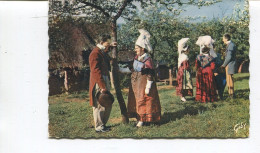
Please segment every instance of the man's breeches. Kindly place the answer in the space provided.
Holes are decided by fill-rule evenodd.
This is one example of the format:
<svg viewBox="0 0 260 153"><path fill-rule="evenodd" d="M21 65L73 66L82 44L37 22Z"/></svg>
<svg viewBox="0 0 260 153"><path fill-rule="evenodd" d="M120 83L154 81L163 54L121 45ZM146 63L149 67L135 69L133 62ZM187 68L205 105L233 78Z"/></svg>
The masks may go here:
<svg viewBox="0 0 260 153"><path fill-rule="evenodd" d="M97 83L95 86L95 90L93 90L93 114L95 126L95 129L98 130L104 126L107 122L109 118L112 109L112 105L109 107L105 107L101 106L97 100L96 95L97 92L101 90L99 86L98 85ZM107 76L103 76L103 77L105 81L107 90L110 90L109 78Z"/></svg>

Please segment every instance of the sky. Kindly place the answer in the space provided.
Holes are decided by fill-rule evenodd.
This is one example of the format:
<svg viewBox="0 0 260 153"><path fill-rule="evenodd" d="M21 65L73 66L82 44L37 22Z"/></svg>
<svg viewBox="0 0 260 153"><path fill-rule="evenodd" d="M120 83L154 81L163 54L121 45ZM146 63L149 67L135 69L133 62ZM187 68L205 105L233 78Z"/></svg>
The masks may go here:
<svg viewBox="0 0 260 153"><path fill-rule="evenodd" d="M217 18L222 18L225 16L230 16L233 12L234 6L237 4L239 4L242 9L245 3L245 0L222 0L222 2L217 3L213 5L199 8L195 6L186 6L183 8L187 11L181 13L180 17L189 17L204 16L208 18L208 19ZM123 19L121 18L119 18L118 23L121 24L125 23ZM138 6L137 7L141 12L140 5L141 4L136 3L134 4Z"/></svg>
<svg viewBox="0 0 260 153"><path fill-rule="evenodd" d="M211 6L205 7L201 7L203 8L198 9L198 7L194 6L189 6L186 8L184 8L188 11L183 12L182 16L197 16L202 15L200 16L205 16L211 19L211 18L215 17L219 18L223 18L225 16L230 16L233 12L234 6L237 4L239 4L242 10L245 2L244 0L222 0L224 1L215 4Z"/></svg>

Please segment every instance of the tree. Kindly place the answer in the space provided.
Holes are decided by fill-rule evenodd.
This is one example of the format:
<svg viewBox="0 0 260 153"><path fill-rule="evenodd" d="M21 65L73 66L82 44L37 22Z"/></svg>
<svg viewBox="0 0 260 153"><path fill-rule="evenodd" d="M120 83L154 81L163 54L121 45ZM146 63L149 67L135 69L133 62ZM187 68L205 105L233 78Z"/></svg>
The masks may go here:
<svg viewBox="0 0 260 153"><path fill-rule="evenodd" d="M55 4L53 0L50 6L50 15L57 16L68 16L72 15L77 16L82 16L90 22L101 22L99 23L109 22L111 27L113 41L117 41L117 21L120 17L124 18L128 20L132 20L137 8L134 4L134 2L139 2L141 7L144 8L150 6L159 4L165 6L166 9L174 13L177 12L173 9L177 6L186 5L196 5L199 7L203 6L207 6L213 4L220 0L213 0L209 1L203 0L189 0L187 1L175 0L120 0L77 0L73 1L65 1L64 5ZM117 47L114 47L112 51L112 69L114 84L118 101L120 106L122 117L123 122L128 122L125 103L121 91L120 86L120 82L118 77L117 52Z"/></svg>
<svg viewBox="0 0 260 153"><path fill-rule="evenodd" d="M191 28L188 27L188 20L182 20L178 19L181 9L176 10L172 12L165 8L164 5L157 4L157 5L150 6L144 9L140 15L136 16L134 21L129 21L125 24L120 27L119 32L119 44L124 44L124 46L118 46L124 48L126 47L133 48L135 41L139 34L137 29L143 28L149 31L152 36L151 38L151 42L153 50L150 54L153 60L158 61L162 61L168 63L168 66L172 66L177 64L178 53L177 52L177 41L184 37L189 37L191 33Z"/></svg>
<svg viewBox="0 0 260 153"><path fill-rule="evenodd" d="M124 44L124 46L118 46L120 47L129 48L133 48L134 42L138 35L137 29L141 27L145 27L152 35L151 40L153 48L152 57L158 61L163 60L170 65L176 66L178 57L177 50L177 43L181 38L188 37L190 38L190 49L189 58L192 63L195 59L196 55L199 54L199 46L195 45L195 43L199 36L208 35L212 36L215 41L215 51L224 54L225 50L225 46L222 41L222 37L224 33L232 33L232 39L237 46L237 57L238 63L249 59L248 55L249 51L249 27L248 29L249 21L248 5L247 2L242 10L240 6L235 6L234 12L229 18L228 16L222 19L216 18L209 20L206 18L201 18L195 17L179 18L178 14L173 14L164 9L159 5L155 6L155 5L145 8L143 13L135 17L135 21L129 21L125 24L120 27L119 32L119 44Z"/></svg>

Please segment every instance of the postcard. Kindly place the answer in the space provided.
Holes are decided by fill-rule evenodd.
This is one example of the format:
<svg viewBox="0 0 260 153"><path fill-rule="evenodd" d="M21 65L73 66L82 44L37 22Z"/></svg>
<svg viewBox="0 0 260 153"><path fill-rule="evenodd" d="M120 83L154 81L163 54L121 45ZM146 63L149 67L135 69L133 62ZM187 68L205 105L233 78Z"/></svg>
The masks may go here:
<svg viewBox="0 0 260 153"><path fill-rule="evenodd" d="M0 64L1 73L0 78L0 125L0 152L86 152L156 152L160 151L169 152L255 152L260 149L258 141L259 137L258 100L258 72L259 2L242 0L238 1L229 0L224 2L212 1L208 2L200 1L181 2L169 1L72 1L14 2L0 1L0 8Z"/></svg>

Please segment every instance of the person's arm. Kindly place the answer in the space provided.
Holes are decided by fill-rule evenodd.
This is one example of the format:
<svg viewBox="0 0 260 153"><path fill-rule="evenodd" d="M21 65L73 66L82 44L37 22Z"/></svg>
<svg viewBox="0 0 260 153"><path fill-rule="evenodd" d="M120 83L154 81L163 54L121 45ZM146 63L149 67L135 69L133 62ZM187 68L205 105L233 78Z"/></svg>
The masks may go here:
<svg viewBox="0 0 260 153"><path fill-rule="evenodd" d="M214 70L215 68L215 62L211 62L210 65L211 69Z"/></svg>
<svg viewBox="0 0 260 153"><path fill-rule="evenodd" d="M124 73L131 73L131 71L129 67L125 67L125 65L118 64L119 70L119 72Z"/></svg>
<svg viewBox="0 0 260 153"><path fill-rule="evenodd" d="M230 45L228 48L228 50L226 54L225 60L222 66L222 67L226 67L230 62L232 58L233 54L232 56L234 50L234 46L235 45L231 44Z"/></svg>
<svg viewBox="0 0 260 153"><path fill-rule="evenodd" d="M100 90L104 90L105 92L106 88L105 82L102 76L101 67L102 67L101 63L102 57L96 53L92 53L91 55L90 53L89 62L91 74L92 72L94 76L93 78L96 83L97 81L98 86L102 89Z"/></svg>
<svg viewBox="0 0 260 153"><path fill-rule="evenodd" d="M124 73L131 73L131 70L127 67L125 68L119 67L119 72Z"/></svg>
<svg viewBox="0 0 260 153"><path fill-rule="evenodd" d="M199 62L197 58L196 57L195 64L195 68L198 69L201 67Z"/></svg>
<svg viewBox="0 0 260 153"><path fill-rule="evenodd" d="M153 66L151 58L149 58L145 63L145 68L149 70L147 76L147 81L145 90L145 94L149 94L154 78L153 80L153 73L152 75L153 70Z"/></svg>

